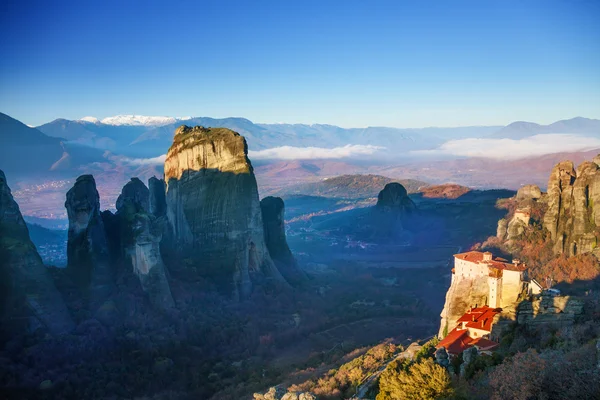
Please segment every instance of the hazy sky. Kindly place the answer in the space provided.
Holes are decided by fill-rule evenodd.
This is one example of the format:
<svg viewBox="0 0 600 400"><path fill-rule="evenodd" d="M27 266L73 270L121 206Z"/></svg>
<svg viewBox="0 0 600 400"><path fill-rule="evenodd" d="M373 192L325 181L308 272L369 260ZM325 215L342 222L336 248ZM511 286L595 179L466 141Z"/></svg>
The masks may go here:
<svg viewBox="0 0 600 400"><path fill-rule="evenodd" d="M89 115L102 117L120 114L227 117L240 115L256 122L327 123L350 127L383 125L401 127L482 125L505 124L519 119L543 123L576 116L600 118L600 0L450 1L290 1L164 1L49 1L7 0L0 9L0 111L34 126L59 117L74 119Z"/></svg>

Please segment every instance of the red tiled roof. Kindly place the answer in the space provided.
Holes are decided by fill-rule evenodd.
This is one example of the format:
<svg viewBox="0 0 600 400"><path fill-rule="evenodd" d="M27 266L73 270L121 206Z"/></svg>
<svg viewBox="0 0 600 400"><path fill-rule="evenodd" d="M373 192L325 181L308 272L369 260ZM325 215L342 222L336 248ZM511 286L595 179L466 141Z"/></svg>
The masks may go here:
<svg viewBox="0 0 600 400"><path fill-rule="evenodd" d="M498 308L494 309L488 306L484 306L471 309L457 320L458 326L451 331L447 336L438 343L437 348L445 347L447 352L454 355L462 353L466 349L474 345L483 350L492 350L498 345L497 343L483 338L472 339L468 334L468 329L462 329L462 322L466 322L466 328L472 328L491 332L492 323L495 315L502 311Z"/></svg>
<svg viewBox="0 0 600 400"><path fill-rule="evenodd" d="M499 343L490 340L485 338L477 338L470 343L470 345L475 346L479 349L482 350L492 350L498 347Z"/></svg>
<svg viewBox="0 0 600 400"><path fill-rule="evenodd" d="M494 268L502 270L519 271L523 271L527 269L527 265L520 263L516 265L515 264L506 262L508 260L498 257L492 257L492 261L484 261L484 252L474 251L471 251L463 253L455 254L454 257L463 260L475 263L485 263Z"/></svg>
<svg viewBox="0 0 600 400"><path fill-rule="evenodd" d="M465 349L469 347L469 343L471 342L471 338L468 335L468 330L459 330L455 328L443 339L439 342L436 348L445 347L447 352L453 354L458 354L462 353Z"/></svg>
<svg viewBox="0 0 600 400"><path fill-rule="evenodd" d="M474 262L478 262L483 261L483 252L475 251L468 251L470 252L458 253L460 254L455 254L454 257L457 258L468 261Z"/></svg>

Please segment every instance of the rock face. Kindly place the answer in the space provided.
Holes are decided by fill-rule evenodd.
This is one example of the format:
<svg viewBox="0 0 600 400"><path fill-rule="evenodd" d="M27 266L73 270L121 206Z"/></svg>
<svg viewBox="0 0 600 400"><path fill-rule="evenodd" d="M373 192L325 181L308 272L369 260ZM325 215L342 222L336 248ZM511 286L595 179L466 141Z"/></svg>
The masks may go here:
<svg viewBox="0 0 600 400"><path fill-rule="evenodd" d="M252 397L256 400L317 400L316 396L308 392L288 392L284 389L279 387L271 387L267 392L263 394L259 393L255 393Z"/></svg>
<svg viewBox="0 0 600 400"><path fill-rule="evenodd" d="M225 128L181 127L176 130L173 144L168 152L165 164L167 214L171 236L168 240L181 260L179 269L175 264L170 269L173 273L189 279L208 278L225 291L231 293L236 297L249 295L253 283L266 279L284 281L270 257L265 243L262 218L256 181L251 163L247 156L247 145L245 139L237 133Z"/></svg>
<svg viewBox="0 0 600 400"><path fill-rule="evenodd" d="M565 254L569 256L592 252L599 255L595 233L600 225L600 168L596 162L584 162L575 170L573 163L569 161L565 161L556 165L553 169L549 180L547 197L548 209L544 217L544 227L550 232L554 247L555 254Z"/></svg>
<svg viewBox="0 0 600 400"><path fill-rule="evenodd" d="M121 193L117 199L116 206L118 212L129 212L134 211L134 213L140 210L149 210L149 190L139 178L134 177L124 186ZM133 210L124 210L128 207L133 207Z"/></svg>
<svg viewBox="0 0 600 400"><path fill-rule="evenodd" d="M518 190L516 197L517 201L527 200L530 199L534 199L536 200L541 198L542 197L542 193L540 189L537 185L525 185Z"/></svg>
<svg viewBox="0 0 600 400"><path fill-rule="evenodd" d="M149 199L150 195L148 188L137 178L133 178L123 187L122 192L117 201L117 211L116 215L120 227L121 237L120 247L122 255L131 261L132 271L139 278L142 289L146 292L151 303L156 307L166 309L174 308L174 302L166 276L165 268L160 251L160 245L165 225L164 217L158 218L148 212L150 205Z"/></svg>
<svg viewBox="0 0 600 400"><path fill-rule="evenodd" d="M4 173L0 170L0 321L0 334L10 336L18 333L26 327L20 324L26 322L41 324L54 334L60 334L68 332L74 328L74 324L60 294L56 288L47 268L43 264L41 259L29 236L29 232L18 206L13 198Z"/></svg>
<svg viewBox="0 0 600 400"><path fill-rule="evenodd" d="M161 179L155 177L151 177L148 182L149 194L149 207L148 211L153 215L157 217L161 217L166 216L166 193L165 181Z"/></svg>
<svg viewBox="0 0 600 400"><path fill-rule="evenodd" d="M260 201L264 228L265 242L270 255L276 266L287 282L296 285L300 284L305 281L307 277L298 265L289 248L286 239L284 214L285 210L284 202L281 198L268 196Z"/></svg>
<svg viewBox="0 0 600 400"><path fill-rule="evenodd" d="M583 301L567 296L553 296L547 295L530 301L523 301L518 305L516 313L516 319L518 323L530 328L545 324L565 326L573 324L577 316L583 314Z"/></svg>
<svg viewBox="0 0 600 400"><path fill-rule="evenodd" d="M447 292L444 307L441 316L441 323L438 337L442 338L455 327L457 321L470 307L481 306L487 304L489 293L489 288L488 279L486 276L473 278L465 277L460 276L454 276L450 287Z"/></svg>
<svg viewBox="0 0 600 400"><path fill-rule="evenodd" d="M65 205L67 211L69 223L67 251L68 261L68 271L80 287L85 290L89 289L90 299L94 302L101 302L110 295L114 281L113 272L110 266L110 255L103 222L100 211L99 195L97 191L95 181L92 175L83 175L78 177L74 185L67 193Z"/></svg>

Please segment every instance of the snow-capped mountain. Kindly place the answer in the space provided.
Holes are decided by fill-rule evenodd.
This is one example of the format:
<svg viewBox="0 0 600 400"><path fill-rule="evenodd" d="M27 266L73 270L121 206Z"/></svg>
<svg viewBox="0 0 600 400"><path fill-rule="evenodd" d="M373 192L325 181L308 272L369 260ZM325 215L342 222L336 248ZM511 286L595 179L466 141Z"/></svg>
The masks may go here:
<svg viewBox="0 0 600 400"><path fill-rule="evenodd" d="M96 124L100 123L105 125L120 126L154 126L154 127L167 125L176 123L178 121L189 119L192 117L181 118L177 118L165 116L153 116L131 115L116 115L118 116L107 117L101 120L97 118L89 116L81 118L78 121Z"/></svg>
<svg viewBox="0 0 600 400"><path fill-rule="evenodd" d="M98 118L90 116L87 116L77 120L83 122L87 122L96 124L100 123L100 120Z"/></svg>

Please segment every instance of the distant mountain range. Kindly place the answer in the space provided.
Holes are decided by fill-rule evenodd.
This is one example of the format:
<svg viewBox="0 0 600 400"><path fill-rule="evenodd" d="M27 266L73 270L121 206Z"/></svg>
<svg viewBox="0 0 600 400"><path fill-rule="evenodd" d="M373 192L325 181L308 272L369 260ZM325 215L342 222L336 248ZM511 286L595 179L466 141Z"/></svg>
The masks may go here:
<svg viewBox="0 0 600 400"><path fill-rule="evenodd" d="M244 118L229 118L217 119L206 117L187 117L181 118L123 115L101 119L86 117L79 120L58 119L36 128L48 136L65 139L70 142L110 151L129 157L149 158L165 154L172 141L173 133L179 125L200 125L208 127L227 127L245 136L250 150L257 151L285 146L304 148L308 147L335 148L351 145L368 145L382 148L378 155L378 161L385 163L397 162L400 157L404 162L424 157L415 155L414 151L434 149L451 140L474 138L498 138L521 139L535 135L551 133L567 133L600 137L600 120L589 119L580 117L559 121L549 125L541 125L529 122L516 122L506 126L475 126L469 127L405 129L385 127L347 128L323 124L258 124Z"/></svg>
<svg viewBox="0 0 600 400"><path fill-rule="evenodd" d="M491 136L497 138L522 139L528 137L541 134L556 134L565 133L589 136L600 137L600 120L577 117L572 119L558 121L548 125L541 125L534 123L521 121L512 123L501 129Z"/></svg>
<svg viewBox="0 0 600 400"><path fill-rule="evenodd" d="M449 128L402 129L383 127L352 128L348 129L332 125L316 124L311 125L299 124L256 124L244 118L229 118L219 119L200 117L181 119L166 117L116 116L100 120L93 117L86 117L80 120L72 120L58 119L36 128L50 137L63 138L73 142L116 152L131 157L154 157L165 154L172 141L173 133L178 126L184 124L192 126L197 125L208 127L227 127L245 136L250 150L260 150L282 146L334 148L350 144L357 145L370 145L383 147L396 154L400 151L405 153L411 150L430 149L452 139L487 136L499 130L500 126L488 126Z"/></svg>

